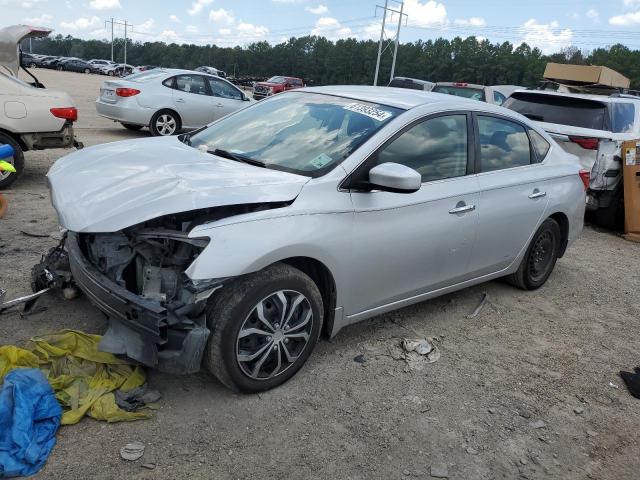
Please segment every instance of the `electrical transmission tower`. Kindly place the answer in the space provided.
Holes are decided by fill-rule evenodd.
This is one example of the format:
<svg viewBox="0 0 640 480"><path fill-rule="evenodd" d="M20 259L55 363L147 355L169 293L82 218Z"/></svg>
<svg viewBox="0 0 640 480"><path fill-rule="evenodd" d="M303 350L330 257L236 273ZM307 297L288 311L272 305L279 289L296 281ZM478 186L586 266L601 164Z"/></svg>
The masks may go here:
<svg viewBox="0 0 640 480"><path fill-rule="evenodd" d="M118 42L120 40L114 40L114 25L124 25L124 61L123 63L127 64L127 27L132 25L125 20L124 23L115 20L112 18L109 20L105 21L105 29L108 23L111 27L111 61L114 61L114 42Z"/></svg>
<svg viewBox="0 0 640 480"><path fill-rule="evenodd" d="M402 1L396 0L385 0L385 6L376 5L376 15L379 8L383 10L383 15L379 45L377 60L373 85L376 86L378 81L378 76L382 54L393 44L394 45L392 65L391 68L391 80L394 76L396 60L400 33L403 17L405 21L405 27L408 15L402 12L404 5ZM393 21L393 15L394 13L398 15L398 23L395 37L391 38L387 37L385 30L387 16L387 12L390 12L390 22ZM389 7L389 1L400 5L400 11ZM383 49L383 43L385 44Z"/></svg>

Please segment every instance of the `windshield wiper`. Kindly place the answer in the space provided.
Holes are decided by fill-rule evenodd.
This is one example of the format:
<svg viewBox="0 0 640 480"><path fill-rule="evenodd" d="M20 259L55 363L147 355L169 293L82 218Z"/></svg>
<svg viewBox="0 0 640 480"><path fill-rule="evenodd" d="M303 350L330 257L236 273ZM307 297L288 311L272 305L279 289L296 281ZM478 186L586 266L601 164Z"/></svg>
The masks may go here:
<svg viewBox="0 0 640 480"><path fill-rule="evenodd" d="M240 162L261 167L266 168L265 163L255 159L239 154L227 151L227 150L217 148L212 150L206 151L211 154L230 159Z"/></svg>
<svg viewBox="0 0 640 480"><path fill-rule="evenodd" d="M186 134L179 135L178 139L183 143L189 146L191 146L191 133L184 133Z"/></svg>

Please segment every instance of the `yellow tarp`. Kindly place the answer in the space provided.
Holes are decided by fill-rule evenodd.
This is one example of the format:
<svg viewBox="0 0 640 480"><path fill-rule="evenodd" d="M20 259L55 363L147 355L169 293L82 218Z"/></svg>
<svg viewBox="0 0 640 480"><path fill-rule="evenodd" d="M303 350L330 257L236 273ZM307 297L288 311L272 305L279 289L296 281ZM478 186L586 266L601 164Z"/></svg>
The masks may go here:
<svg viewBox="0 0 640 480"><path fill-rule="evenodd" d="M113 391L120 389L125 392L145 384L145 373L141 367L130 365L127 361L120 359L109 353L98 351L97 347L101 337L72 330L64 330L58 333L32 338L24 349L12 345L0 346L0 383L8 372L14 368L24 367L41 368L55 392L57 399L63 407L62 424L75 424L86 414L96 419L109 422L126 421L149 418L151 414L147 412L128 412L117 407Z"/></svg>

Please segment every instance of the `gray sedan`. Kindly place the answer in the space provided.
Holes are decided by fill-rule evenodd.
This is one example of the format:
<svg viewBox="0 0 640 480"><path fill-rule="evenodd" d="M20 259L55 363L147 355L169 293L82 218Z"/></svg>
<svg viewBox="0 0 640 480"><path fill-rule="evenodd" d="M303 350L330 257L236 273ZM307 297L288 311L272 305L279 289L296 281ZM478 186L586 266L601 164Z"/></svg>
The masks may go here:
<svg viewBox="0 0 640 480"><path fill-rule="evenodd" d="M121 123L127 129L138 130L148 125L152 134L158 136L172 135L184 130L195 129L206 125L250 104L254 101L231 83L217 76L187 70L167 69L154 69L116 80L108 80L104 82L96 102L96 110L99 115Z"/></svg>
<svg viewBox="0 0 640 480"><path fill-rule="evenodd" d="M140 363L174 373L195 373L203 364L228 387L249 393L269 389L290 379L310 355L322 331L332 337L349 324L502 276L520 289L535 290L547 282L558 259L582 231L588 173L543 130L515 112L481 102L434 93L385 87L338 86L302 89L279 94L226 117L193 134L167 138L140 139L85 148L58 161L49 173L52 200L62 226L67 229L66 245L75 282L112 320L100 346L108 351L129 356Z"/></svg>

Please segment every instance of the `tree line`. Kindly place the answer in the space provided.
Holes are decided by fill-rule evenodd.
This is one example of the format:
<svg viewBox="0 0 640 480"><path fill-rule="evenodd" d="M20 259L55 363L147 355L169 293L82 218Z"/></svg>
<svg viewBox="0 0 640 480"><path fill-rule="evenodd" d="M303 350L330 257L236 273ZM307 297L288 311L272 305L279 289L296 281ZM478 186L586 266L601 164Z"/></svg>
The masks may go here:
<svg viewBox="0 0 640 480"><path fill-rule="evenodd" d="M258 78L276 75L288 75L300 77L315 85L336 84L372 84L378 48L377 41L349 39L333 41L317 36L302 36L274 45L265 41L253 43L245 47L221 47L214 45L181 44L158 42L127 42L127 63L138 65L154 65L166 67L192 69L202 65L214 66L238 78ZM544 55L540 49L523 44L516 46L510 42L494 43L471 36L466 38L440 39L405 43L399 46L395 75L434 81L456 81L489 85L508 84L532 87L540 81L547 62L602 65L613 68L631 79L631 88L640 89L640 50L632 50L621 44L599 48L586 53L573 46L551 55ZM111 58L111 44L104 40L86 40L58 35L32 41L33 53L52 55L107 59ZM379 85L389 81L391 58L387 54L381 63ZM123 45L119 44L114 51L116 61L123 61ZM28 44L23 44L23 50L28 52Z"/></svg>

